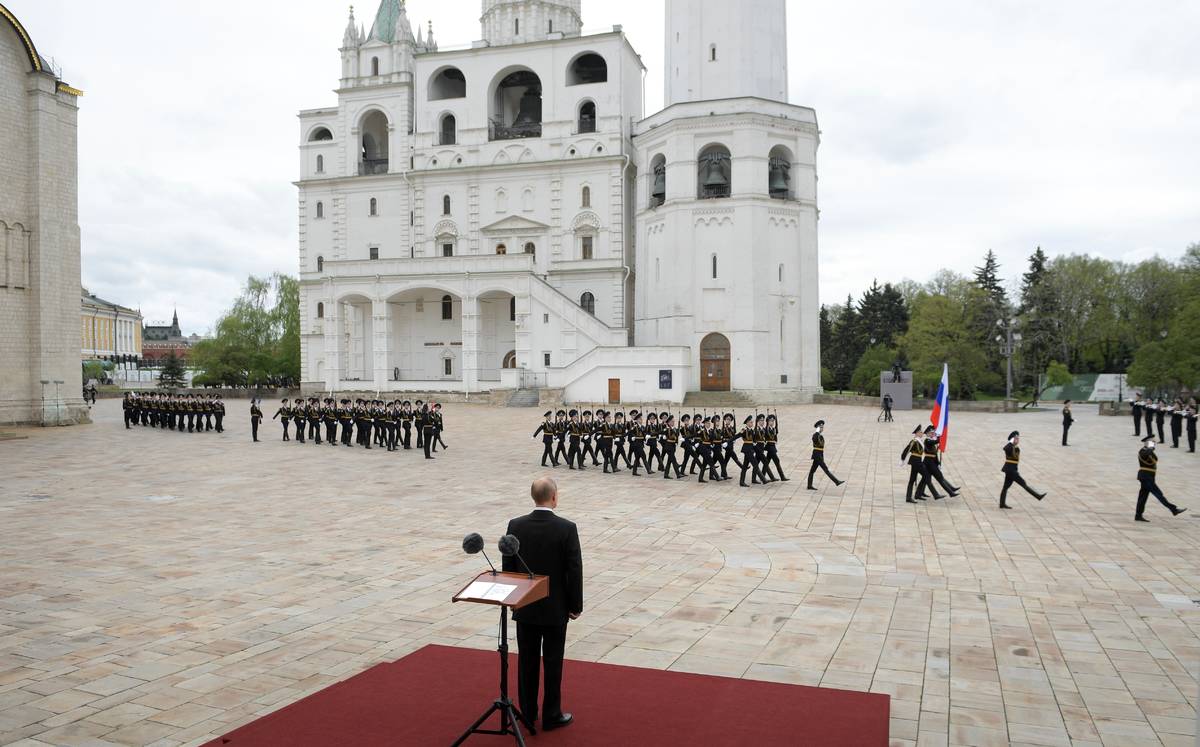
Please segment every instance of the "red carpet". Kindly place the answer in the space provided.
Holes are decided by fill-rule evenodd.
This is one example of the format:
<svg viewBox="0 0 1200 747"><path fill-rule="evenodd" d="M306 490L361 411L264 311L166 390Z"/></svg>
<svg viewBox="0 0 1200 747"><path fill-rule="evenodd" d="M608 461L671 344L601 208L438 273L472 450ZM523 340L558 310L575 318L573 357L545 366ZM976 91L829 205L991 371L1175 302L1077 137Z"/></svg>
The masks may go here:
<svg viewBox="0 0 1200 747"><path fill-rule="evenodd" d="M526 737L529 745L584 747L639 745L702 747L744 747L752 745L876 746L888 743L889 696L566 660L564 675L564 706L575 715L576 723L562 729ZM313 746L449 746L489 705L497 694L499 664L496 652L429 645L395 662L378 665L210 742L206 747ZM516 745L512 736L472 735L463 746ZM510 694L516 699L516 656L512 655ZM486 725L496 729L498 716Z"/></svg>

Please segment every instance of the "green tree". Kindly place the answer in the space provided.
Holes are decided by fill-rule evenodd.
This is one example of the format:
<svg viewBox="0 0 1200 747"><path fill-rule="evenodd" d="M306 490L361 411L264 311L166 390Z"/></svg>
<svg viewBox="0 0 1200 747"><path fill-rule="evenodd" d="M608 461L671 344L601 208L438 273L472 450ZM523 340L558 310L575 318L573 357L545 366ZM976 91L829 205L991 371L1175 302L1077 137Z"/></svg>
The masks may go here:
<svg viewBox="0 0 1200 747"><path fill-rule="evenodd" d="M860 328L861 334L868 344L891 346L896 338L903 334L907 329L908 321L908 311L903 297L900 291L889 283L881 287L873 281L872 286L864 294L859 304Z"/></svg>
<svg viewBox="0 0 1200 747"><path fill-rule="evenodd" d="M1047 387L1062 386L1067 386L1073 383L1074 378L1069 369L1066 365L1052 360L1047 367L1045 382Z"/></svg>
<svg viewBox="0 0 1200 747"><path fill-rule="evenodd" d="M1171 370L1173 366L1170 352L1164 342L1154 341L1141 346L1137 351L1127 373L1127 379L1130 385L1143 389L1151 396L1161 396L1173 393Z"/></svg>
<svg viewBox="0 0 1200 747"><path fill-rule="evenodd" d="M944 295L920 294L914 302L908 330L899 342L910 360L916 390L929 394L934 391L941 377L943 363L949 364L954 397L973 398L976 392L998 389L1002 384L1002 379L991 367L974 329L978 322L976 315L986 304L986 300L978 296L985 292L976 288L962 303Z"/></svg>
<svg viewBox="0 0 1200 747"><path fill-rule="evenodd" d="M198 343L193 349L193 365L204 372L204 380L228 386L246 386L272 384L289 385L299 381L299 329L300 323L298 281L294 278L277 273L268 278L251 277L230 310L218 320L213 338Z"/></svg>
<svg viewBox="0 0 1200 747"><path fill-rule="evenodd" d="M866 345L862 334L860 317L855 307L852 297L848 296L845 305L834 321L832 327L829 365L832 375L834 388L841 390L849 387L854 369L862 352Z"/></svg>
<svg viewBox="0 0 1200 747"><path fill-rule="evenodd" d="M1046 255L1039 246L1029 258L1029 269L1022 277L1019 306L1017 312L1023 340L1018 352L1016 364L1017 380L1036 386L1037 373L1042 369L1058 347L1059 325L1059 310Z"/></svg>
<svg viewBox="0 0 1200 747"><path fill-rule="evenodd" d="M880 382L882 372L890 370L893 363L897 358L897 351L884 345L876 344L866 349L857 364L852 376L851 385L854 390L860 393L875 396L880 395Z"/></svg>
<svg viewBox="0 0 1200 747"><path fill-rule="evenodd" d="M172 349L162 362L158 383L158 388L171 389L183 388L186 384L186 373L182 361Z"/></svg>

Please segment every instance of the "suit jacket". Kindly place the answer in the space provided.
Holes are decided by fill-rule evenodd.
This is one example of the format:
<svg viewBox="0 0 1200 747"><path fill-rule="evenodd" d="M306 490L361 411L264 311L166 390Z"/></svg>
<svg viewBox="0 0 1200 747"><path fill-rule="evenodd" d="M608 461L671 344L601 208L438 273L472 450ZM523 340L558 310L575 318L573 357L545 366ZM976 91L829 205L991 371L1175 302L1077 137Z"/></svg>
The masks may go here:
<svg viewBox="0 0 1200 747"><path fill-rule="evenodd" d="M549 596L514 612L514 620L521 623L552 626L564 625L569 621L568 613L582 613L583 605L582 558L578 530L574 523L546 510L534 510L528 515L512 519L508 524L507 533L515 535L520 543L520 554L534 574L549 576ZM505 572L523 572L524 568L515 556L503 557L502 566Z"/></svg>

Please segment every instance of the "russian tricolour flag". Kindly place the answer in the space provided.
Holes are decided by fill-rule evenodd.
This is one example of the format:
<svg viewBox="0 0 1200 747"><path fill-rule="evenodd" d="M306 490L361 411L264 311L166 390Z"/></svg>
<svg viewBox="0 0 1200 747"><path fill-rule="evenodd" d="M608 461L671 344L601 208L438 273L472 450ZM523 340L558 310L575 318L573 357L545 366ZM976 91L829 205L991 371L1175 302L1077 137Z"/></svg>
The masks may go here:
<svg viewBox="0 0 1200 747"><path fill-rule="evenodd" d="M943 375L937 391L931 415L931 422L936 429L936 433L939 438L939 449L943 452L947 450L948 434L949 402L949 389L948 364L944 364Z"/></svg>

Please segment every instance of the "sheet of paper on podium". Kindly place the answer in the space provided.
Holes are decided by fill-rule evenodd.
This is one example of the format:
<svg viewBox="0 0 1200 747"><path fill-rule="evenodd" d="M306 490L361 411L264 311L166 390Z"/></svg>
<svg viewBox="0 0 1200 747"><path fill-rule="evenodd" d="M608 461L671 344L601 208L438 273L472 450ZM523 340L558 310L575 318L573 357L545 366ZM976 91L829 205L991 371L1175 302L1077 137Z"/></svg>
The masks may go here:
<svg viewBox="0 0 1200 747"><path fill-rule="evenodd" d="M468 586L459 596L477 599L485 599L490 601L503 602L513 590L517 589L517 585L476 581Z"/></svg>

